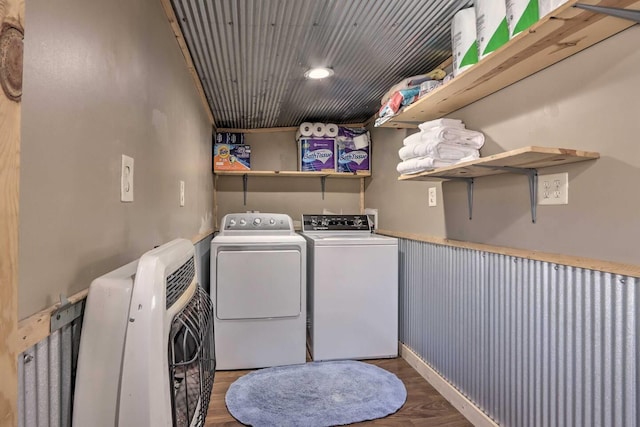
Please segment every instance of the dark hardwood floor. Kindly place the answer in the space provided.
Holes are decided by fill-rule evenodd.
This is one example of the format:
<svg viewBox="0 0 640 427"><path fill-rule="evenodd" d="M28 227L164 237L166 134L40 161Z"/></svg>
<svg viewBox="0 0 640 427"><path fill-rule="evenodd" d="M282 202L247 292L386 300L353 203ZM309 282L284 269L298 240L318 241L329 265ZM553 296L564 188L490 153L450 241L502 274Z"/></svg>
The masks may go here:
<svg viewBox="0 0 640 427"><path fill-rule="evenodd" d="M402 380L407 390L407 399L403 407L396 413L381 419L354 424L358 426L364 425L398 427L402 426L439 427L452 427L473 426L402 358L366 361L394 373ZM205 423L205 427L242 426L228 413L224 399L227 389L235 380L249 371L216 371L212 396Z"/></svg>

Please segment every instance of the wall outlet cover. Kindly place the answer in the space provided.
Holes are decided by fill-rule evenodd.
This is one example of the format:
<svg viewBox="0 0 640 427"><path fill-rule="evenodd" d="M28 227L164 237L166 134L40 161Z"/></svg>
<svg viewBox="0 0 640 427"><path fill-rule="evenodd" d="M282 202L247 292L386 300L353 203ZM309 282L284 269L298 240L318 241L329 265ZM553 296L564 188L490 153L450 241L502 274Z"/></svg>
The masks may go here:
<svg viewBox="0 0 640 427"><path fill-rule="evenodd" d="M433 207L437 206L437 188L435 187L430 187L428 190L428 205L429 207Z"/></svg>
<svg viewBox="0 0 640 427"><path fill-rule="evenodd" d="M557 205L568 204L568 173L564 173L550 174L538 176L538 184L537 199L538 205Z"/></svg>

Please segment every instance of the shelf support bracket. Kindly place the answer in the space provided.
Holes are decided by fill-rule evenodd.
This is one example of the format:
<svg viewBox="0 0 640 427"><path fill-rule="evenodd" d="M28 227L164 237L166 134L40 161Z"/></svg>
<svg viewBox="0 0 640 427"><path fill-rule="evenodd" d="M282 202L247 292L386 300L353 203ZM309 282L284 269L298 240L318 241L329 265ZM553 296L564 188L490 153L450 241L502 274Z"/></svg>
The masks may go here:
<svg viewBox="0 0 640 427"><path fill-rule="evenodd" d="M469 220L472 220L473 202L474 178L464 178L455 176L457 177L442 177L442 178L455 181L462 181L466 182L467 186L467 192L468 212L468 216Z"/></svg>
<svg viewBox="0 0 640 427"><path fill-rule="evenodd" d="M321 186L322 200L326 199L325 198L325 192L326 180L326 176L321 176Z"/></svg>
<svg viewBox="0 0 640 427"><path fill-rule="evenodd" d="M246 207L247 197L248 179L248 174L243 174L243 202Z"/></svg>
<svg viewBox="0 0 640 427"><path fill-rule="evenodd" d="M572 5L577 8L583 9L591 12L604 14L632 21L640 24L640 10L630 10L626 9L609 7L589 5L587 4L575 3L577 4Z"/></svg>
<svg viewBox="0 0 640 427"><path fill-rule="evenodd" d="M476 165L474 166L497 170L501 170L516 174L522 174L528 176L529 186L530 205L531 213L532 223L536 223L537 196L538 176L537 169L531 168L525 168L506 166L477 165Z"/></svg>

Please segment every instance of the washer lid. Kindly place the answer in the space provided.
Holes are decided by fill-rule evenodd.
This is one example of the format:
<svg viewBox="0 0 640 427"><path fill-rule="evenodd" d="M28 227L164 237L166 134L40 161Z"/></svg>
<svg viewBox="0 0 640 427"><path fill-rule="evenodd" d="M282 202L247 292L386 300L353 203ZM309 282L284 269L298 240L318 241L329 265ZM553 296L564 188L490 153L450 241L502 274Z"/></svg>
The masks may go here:
<svg viewBox="0 0 640 427"><path fill-rule="evenodd" d="M331 246L340 245L397 245L397 239L392 237L384 236L376 234L366 233L303 233L303 235L309 239L315 245Z"/></svg>

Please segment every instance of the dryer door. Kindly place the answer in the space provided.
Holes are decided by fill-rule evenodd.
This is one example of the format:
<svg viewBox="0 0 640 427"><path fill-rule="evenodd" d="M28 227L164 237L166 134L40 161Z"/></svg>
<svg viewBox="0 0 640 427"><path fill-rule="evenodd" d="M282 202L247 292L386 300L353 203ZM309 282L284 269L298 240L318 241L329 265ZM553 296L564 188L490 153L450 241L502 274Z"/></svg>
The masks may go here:
<svg viewBox="0 0 640 427"><path fill-rule="evenodd" d="M300 315L301 311L301 255L299 250L227 250L222 249L217 253L216 264L216 316L223 320L293 317Z"/></svg>

